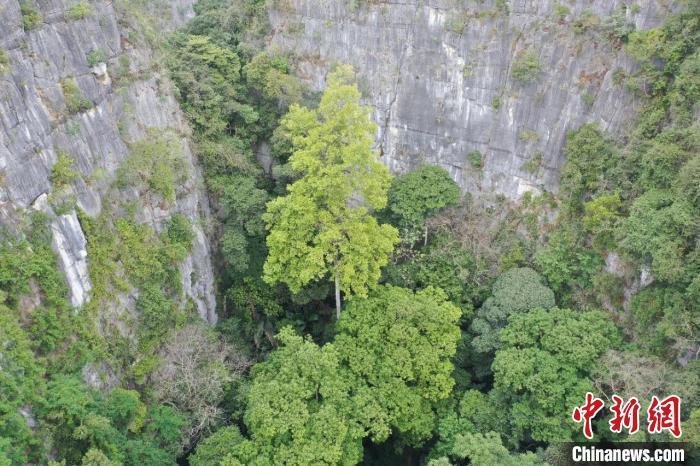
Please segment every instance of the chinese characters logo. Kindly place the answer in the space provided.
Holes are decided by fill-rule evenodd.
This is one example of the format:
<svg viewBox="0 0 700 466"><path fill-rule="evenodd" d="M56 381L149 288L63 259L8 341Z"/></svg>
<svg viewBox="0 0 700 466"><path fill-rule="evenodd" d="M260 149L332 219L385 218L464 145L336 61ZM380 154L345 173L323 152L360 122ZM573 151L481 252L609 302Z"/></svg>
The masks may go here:
<svg viewBox="0 0 700 466"><path fill-rule="evenodd" d="M676 438L681 437L681 416L680 412L681 400L677 395L670 395L663 399L653 396L646 412L647 416L647 431L651 434L657 434L667 431ZM625 430L631 435L639 431L640 427L640 420L641 404L637 398L632 397L626 401L614 394L612 398L613 403L610 410L613 415L609 422L610 432L621 433ZM572 419L578 423L583 423L583 431L585 438L593 439L592 421L595 417L605 406L605 402L588 391L584 405L573 408Z"/></svg>

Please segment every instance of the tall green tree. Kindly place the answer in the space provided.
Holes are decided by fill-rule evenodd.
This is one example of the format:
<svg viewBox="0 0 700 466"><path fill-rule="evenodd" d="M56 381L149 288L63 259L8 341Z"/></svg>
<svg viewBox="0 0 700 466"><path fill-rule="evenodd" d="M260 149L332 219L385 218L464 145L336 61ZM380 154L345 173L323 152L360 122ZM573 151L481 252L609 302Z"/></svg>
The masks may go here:
<svg viewBox="0 0 700 466"><path fill-rule="evenodd" d="M381 267L385 265L398 239L398 232L391 225L380 225L372 215L373 211L385 207L391 177L387 168L378 161L372 147L376 128L370 119L370 109L360 104L360 93L353 81L353 72L350 66L341 66L328 76L328 86L317 109L313 110L293 104L281 123L292 137L293 152L290 158L290 166L301 177L288 187L288 195L269 201L264 217L269 233L267 240L269 254L264 267L265 280L269 283L285 282L294 293L310 282L330 277L335 283L336 315L340 316L342 292L363 296L379 281Z"/></svg>

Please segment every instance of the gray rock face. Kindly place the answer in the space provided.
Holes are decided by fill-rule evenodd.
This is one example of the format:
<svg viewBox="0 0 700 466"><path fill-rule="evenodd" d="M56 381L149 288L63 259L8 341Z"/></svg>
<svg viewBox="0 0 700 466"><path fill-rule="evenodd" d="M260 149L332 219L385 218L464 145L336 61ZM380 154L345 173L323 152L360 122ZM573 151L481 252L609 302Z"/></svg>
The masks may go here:
<svg viewBox="0 0 700 466"><path fill-rule="evenodd" d="M87 243L75 211L68 214L59 216L51 223L51 229L53 236L53 247L57 252L68 283L71 302L74 307L80 307L86 302L91 286L88 273L87 256Z"/></svg>
<svg viewBox="0 0 700 466"><path fill-rule="evenodd" d="M166 206L144 203L136 218L159 231L164 221L177 211L189 218L195 228L196 238L193 250L182 266L183 288L196 305L202 318L215 323L214 282L208 244L201 226L209 215L206 193L187 139L188 129L168 82L154 62L151 48L131 36L128 23L139 19L124 17L129 13L122 2L90 1L91 12L83 19L71 19L67 12L75 2L64 0L40 0L35 3L43 22L29 32L23 29L19 1L0 0L0 46L10 60L0 78L0 223L12 228L30 205L52 215L53 245L58 254L69 285L72 303L79 307L88 297L91 286L87 271L90 259L86 251L86 240L72 204L92 217L98 215L112 198L113 192L108 193L118 168L129 153L128 143L143 139L153 132L170 132L179 135L189 176L186 182L177 187L177 201ZM180 0L169 2L155 2L152 7L164 10L153 14L161 22L159 31L172 29L192 17L192 0ZM78 177L62 187L53 184L49 175L61 153L70 157ZM69 111L63 83L73 79L88 110ZM137 192L118 194L126 201L140 200ZM88 60L91 54L105 57L98 64Z"/></svg>
<svg viewBox="0 0 700 466"><path fill-rule="evenodd" d="M664 0L640 0L626 10L622 0L580 0L565 2L525 0L490 1L456 0L355 1L343 0L281 0L270 14L273 31L270 48L297 54L299 74L318 90L323 88L326 73L335 62L352 63L358 72L361 91L374 109L374 118L380 129L376 141L384 162L395 172L403 172L424 162L444 166L465 191L476 193L501 193L514 200L527 191L547 190L556 193L563 160L562 149L568 131L591 121L612 132L624 130L640 108L618 79L634 70L634 62L609 38L615 14L620 25L629 23L639 30L659 25L674 5ZM525 84L514 78L514 71L527 53L534 54L541 69L533 81Z"/></svg>

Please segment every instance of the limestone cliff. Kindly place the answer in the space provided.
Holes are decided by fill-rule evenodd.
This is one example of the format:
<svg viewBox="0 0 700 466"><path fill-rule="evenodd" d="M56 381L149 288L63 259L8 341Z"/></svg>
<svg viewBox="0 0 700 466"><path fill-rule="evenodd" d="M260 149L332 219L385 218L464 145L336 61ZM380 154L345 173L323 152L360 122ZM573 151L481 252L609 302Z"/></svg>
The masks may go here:
<svg viewBox="0 0 700 466"><path fill-rule="evenodd" d="M403 1L297 0L277 0L269 16L273 27L270 48L294 53L298 59L298 73L316 89L321 89L328 69L337 61L355 65L364 94L374 109L374 118L379 127L378 144L383 160L394 171L403 172L425 161L445 167L464 190L474 193L501 193L514 200L527 191L557 191L566 132L590 121L614 133L622 133L634 119L640 103L625 87L624 79L634 71L634 61L624 54L620 41L628 31L658 26L674 7L672 2L660 0L577 0L557 2L549 0L407 0Z"/></svg>
<svg viewBox="0 0 700 466"><path fill-rule="evenodd" d="M185 182L176 187L176 200L171 203L152 202L132 188L118 194L127 202L139 201L141 207L135 218L159 231L164 221L177 211L193 223L195 237L193 250L181 266L183 290L193 300L200 315L212 323L216 320L213 277L208 244L201 226L208 218L207 198L187 138L187 126L149 43L143 36L145 31L154 37L180 24L193 15L191 0L149 3L157 22L148 31L141 12L132 9L128 1L73 2L66 0L39 0L22 13L18 0L0 0L0 51L6 62L0 72L0 223L14 231L30 209L45 211L52 219L53 243L68 281L72 303L78 307L88 299L91 286L88 271L89 256L86 251L86 239L76 213L79 209L94 218L113 200L113 193L107 194L122 163L129 154L129 144L165 132L175 134L184 155ZM62 157L67 160L75 174L62 181L52 175L53 167Z"/></svg>

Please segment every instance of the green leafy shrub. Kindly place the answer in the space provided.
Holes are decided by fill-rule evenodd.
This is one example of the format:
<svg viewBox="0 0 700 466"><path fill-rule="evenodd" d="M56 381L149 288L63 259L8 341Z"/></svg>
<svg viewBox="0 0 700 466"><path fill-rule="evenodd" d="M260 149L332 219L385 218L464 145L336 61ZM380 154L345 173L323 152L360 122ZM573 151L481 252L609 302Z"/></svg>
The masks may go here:
<svg viewBox="0 0 700 466"><path fill-rule="evenodd" d="M25 31L28 31L36 28L42 23L43 19L41 15L37 9L30 3L26 1L20 2L20 7L22 19L22 25Z"/></svg>
<svg viewBox="0 0 700 466"><path fill-rule="evenodd" d="M555 3L554 8L554 18L558 21L564 21L571 11L569 7L565 5L559 3Z"/></svg>
<svg viewBox="0 0 700 466"><path fill-rule="evenodd" d="M9 71L9 57L7 53L4 49L0 48L0 76L8 71Z"/></svg>
<svg viewBox="0 0 700 466"><path fill-rule="evenodd" d="M177 187L187 179L188 173L180 141L172 134L153 135L152 138L141 140L130 145L130 154L117 171L116 186L121 189L131 187L145 191L149 191L159 196L165 201L170 203L175 201Z"/></svg>
<svg viewBox="0 0 700 466"><path fill-rule="evenodd" d="M64 98L66 110L69 114L73 114L85 111L92 108L93 104L89 99L85 98L75 80L71 78L67 78L61 81L61 86Z"/></svg>
<svg viewBox="0 0 700 466"><path fill-rule="evenodd" d="M521 141L528 142L537 142L540 140L540 136L536 131L526 130L519 133L518 137Z"/></svg>
<svg viewBox="0 0 700 466"><path fill-rule="evenodd" d="M566 158L566 162L561 175L561 188L567 200L568 207L577 211L581 209L590 194L603 190L614 181L608 177L609 170L616 166L619 157L617 149L609 138L594 125L589 124L567 134L568 139L564 151Z"/></svg>
<svg viewBox="0 0 700 466"><path fill-rule="evenodd" d="M480 151L476 150L473 150L467 154L467 159L470 164L473 168L479 169L483 167L483 157Z"/></svg>
<svg viewBox="0 0 700 466"><path fill-rule="evenodd" d="M86 57L88 65L91 67L93 67L101 63L106 62L107 58L106 53L100 49L96 49L89 52Z"/></svg>
<svg viewBox="0 0 700 466"><path fill-rule="evenodd" d="M542 165L543 159L544 156L542 152L538 151L532 158L523 164L522 168L529 173L532 174L536 173Z"/></svg>
<svg viewBox="0 0 700 466"><path fill-rule="evenodd" d="M66 12L66 19L74 21L80 20L84 19L94 13L93 7L85 1L81 1L72 5Z"/></svg>
<svg viewBox="0 0 700 466"><path fill-rule="evenodd" d="M76 180L80 175L75 171L73 158L65 152L59 150L58 153L57 160L54 164L51 171L50 179L56 190L59 190Z"/></svg>
<svg viewBox="0 0 700 466"><path fill-rule="evenodd" d="M521 53L514 62L512 68L512 77L521 84L528 84L534 82L539 77L541 70L541 66L537 52L533 50L528 50Z"/></svg>

